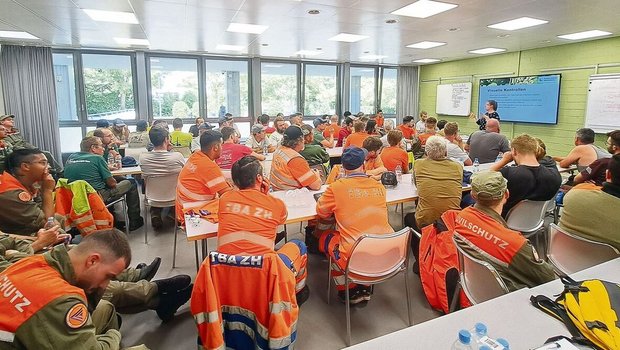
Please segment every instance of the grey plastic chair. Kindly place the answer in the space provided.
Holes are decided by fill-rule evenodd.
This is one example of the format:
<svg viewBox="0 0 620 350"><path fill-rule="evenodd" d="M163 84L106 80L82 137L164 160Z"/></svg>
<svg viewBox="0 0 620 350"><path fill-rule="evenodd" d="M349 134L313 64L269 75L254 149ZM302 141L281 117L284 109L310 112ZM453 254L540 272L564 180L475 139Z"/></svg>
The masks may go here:
<svg viewBox="0 0 620 350"><path fill-rule="evenodd" d="M152 177L144 176L145 188L145 194L144 198L145 210L146 212L144 217L147 218L144 230L144 241L147 245L147 233L150 220L148 218L150 217L149 208L151 207L162 208L175 206L176 196L176 189L178 177L178 173L162 176ZM173 261L176 256L176 248L173 257ZM176 247L176 234L175 236L175 249Z"/></svg>
<svg viewBox="0 0 620 350"><path fill-rule="evenodd" d="M591 240L570 232L552 223L549 228L549 239L548 244L549 250L547 256L549 261L555 268L559 272L566 274L571 274L616 258L620 256L620 251L614 247L608 244Z"/></svg>
<svg viewBox="0 0 620 350"><path fill-rule="evenodd" d="M546 239L544 227L544 220L549 209L554 207L555 203L555 198L547 201L541 201L523 200L518 203L508 212L506 220L508 228L521 232L525 238L532 240L540 255L545 257L546 253ZM539 238L543 236L542 240Z"/></svg>
<svg viewBox="0 0 620 350"><path fill-rule="evenodd" d="M123 214L125 219L125 232L128 237L129 235L129 216L128 218L126 199L124 195L119 198L111 202L105 204L105 207L109 209L112 208L113 211L114 204L121 203L122 207Z"/></svg>

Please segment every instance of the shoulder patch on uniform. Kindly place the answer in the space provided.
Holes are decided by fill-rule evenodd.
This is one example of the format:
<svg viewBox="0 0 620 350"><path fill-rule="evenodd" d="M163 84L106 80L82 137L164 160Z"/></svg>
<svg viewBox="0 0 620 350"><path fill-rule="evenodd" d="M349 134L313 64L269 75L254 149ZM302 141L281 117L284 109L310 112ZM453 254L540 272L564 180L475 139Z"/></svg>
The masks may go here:
<svg viewBox="0 0 620 350"><path fill-rule="evenodd" d="M68 327L75 329L82 327L86 323L88 319L88 312L87 308L82 302L73 306L66 314L65 321Z"/></svg>
<svg viewBox="0 0 620 350"><path fill-rule="evenodd" d="M19 193L18 197L21 201L26 202L30 201L32 200L32 196L27 192L25 191L23 191Z"/></svg>

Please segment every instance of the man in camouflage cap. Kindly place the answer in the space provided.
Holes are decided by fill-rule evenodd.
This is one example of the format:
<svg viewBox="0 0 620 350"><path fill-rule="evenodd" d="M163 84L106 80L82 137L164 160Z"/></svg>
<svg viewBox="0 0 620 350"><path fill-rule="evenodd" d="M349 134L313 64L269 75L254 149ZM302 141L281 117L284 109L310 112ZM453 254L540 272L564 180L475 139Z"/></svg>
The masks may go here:
<svg viewBox="0 0 620 350"><path fill-rule="evenodd" d="M490 171L476 173L472 179L472 196L476 200L476 204L461 211L456 218L454 233L455 240L460 247L474 257L491 264L499 273L509 290L512 291L526 287L532 287L553 280L555 275L551 266L539 258L533 246L524 238L520 232L509 229L505 221L501 216L502 209L508 198L507 181L500 172Z"/></svg>

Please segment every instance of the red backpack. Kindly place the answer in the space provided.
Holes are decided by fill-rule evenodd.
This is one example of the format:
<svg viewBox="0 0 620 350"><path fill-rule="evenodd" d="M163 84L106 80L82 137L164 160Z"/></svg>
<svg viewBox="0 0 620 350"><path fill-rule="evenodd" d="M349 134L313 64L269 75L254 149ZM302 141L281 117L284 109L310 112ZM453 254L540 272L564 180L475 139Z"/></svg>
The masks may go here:
<svg viewBox="0 0 620 350"><path fill-rule="evenodd" d="M424 292L429 303L434 309L442 311L447 314L451 303L455 288L459 279L459 268L457 252L452 239L456 218L459 214L459 210L448 210L436 221L431 225L422 228L422 236L419 248L419 262L420 276ZM463 308L472 305L461 290L460 297L460 306Z"/></svg>

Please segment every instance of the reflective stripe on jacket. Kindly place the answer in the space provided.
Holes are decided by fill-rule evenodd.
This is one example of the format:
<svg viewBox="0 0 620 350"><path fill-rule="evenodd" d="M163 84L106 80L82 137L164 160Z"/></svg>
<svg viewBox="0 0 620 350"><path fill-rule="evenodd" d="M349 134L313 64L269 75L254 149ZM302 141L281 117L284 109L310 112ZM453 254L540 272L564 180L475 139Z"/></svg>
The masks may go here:
<svg viewBox="0 0 620 350"><path fill-rule="evenodd" d="M59 179L55 191L56 213L66 218L65 223L67 227L73 226L77 228L83 236L85 236L97 230L113 228L113 216L106 207L104 201L92 186L83 180L78 180L68 183L66 179Z"/></svg>

